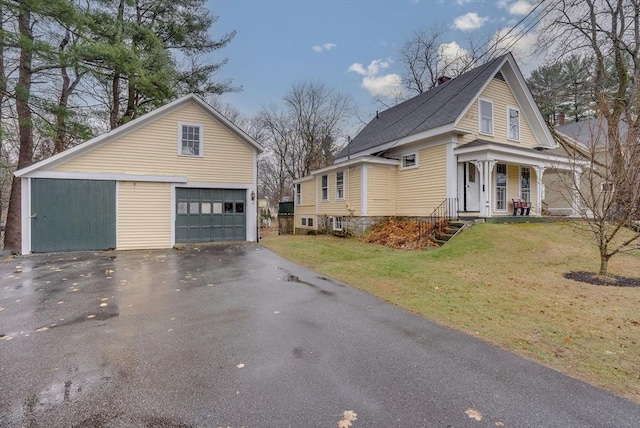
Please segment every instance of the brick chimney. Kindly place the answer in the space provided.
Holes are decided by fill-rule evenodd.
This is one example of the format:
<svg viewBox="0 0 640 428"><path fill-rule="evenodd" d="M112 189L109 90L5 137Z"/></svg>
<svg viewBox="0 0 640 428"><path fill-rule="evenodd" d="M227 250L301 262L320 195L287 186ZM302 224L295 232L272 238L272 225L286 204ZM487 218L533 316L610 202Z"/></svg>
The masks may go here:
<svg viewBox="0 0 640 428"><path fill-rule="evenodd" d="M559 124L561 126L565 124L565 120L566 118L565 113L559 113L558 118L558 126Z"/></svg>

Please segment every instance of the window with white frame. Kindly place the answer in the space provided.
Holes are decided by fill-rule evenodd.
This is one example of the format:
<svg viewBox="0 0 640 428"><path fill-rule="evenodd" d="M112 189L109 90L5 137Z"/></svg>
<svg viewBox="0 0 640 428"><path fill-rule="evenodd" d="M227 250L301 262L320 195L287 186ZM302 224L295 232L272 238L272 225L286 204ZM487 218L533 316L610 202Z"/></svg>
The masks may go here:
<svg viewBox="0 0 640 428"><path fill-rule="evenodd" d="M498 211L502 211L506 210L507 181L507 166L504 164L496 164L496 175L495 179L496 181L495 193L496 197L495 200L495 209Z"/></svg>
<svg viewBox="0 0 640 428"><path fill-rule="evenodd" d="M508 106L507 112L508 116L508 139L518 141L520 140L520 114L519 110Z"/></svg>
<svg viewBox="0 0 640 428"><path fill-rule="evenodd" d="M521 177L520 192L521 198L527 202L531 202L531 173L529 167L521 167Z"/></svg>
<svg viewBox="0 0 640 428"><path fill-rule="evenodd" d="M479 102L479 109L480 129L480 133L486 134L493 135L493 104L491 101L480 99Z"/></svg>
<svg viewBox="0 0 640 428"><path fill-rule="evenodd" d="M334 217L333 220L333 230L337 230L339 231L343 230L343 218L341 217Z"/></svg>
<svg viewBox="0 0 640 428"><path fill-rule="evenodd" d="M301 220L301 226L306 227L307 225L307 219L306 217L302 217Z"/></svg>
<svg viewBox="0 0 640 428"><path fill-rule="evenodd" d="M328 176L324 174L321 178L321 194L323 202L328 200Z"/></svg>
<svg viewBox="0 0 640 428"><path fill-rule="evenodd" d="M341 171L336 173L336 200L343 200L344 198L344 173L345 172Z"/></svg>
<svg viewBox="0 0 640 428"><path fill-rule="evenodd" d="M301 226L304 227L313 227L314 224L313 217L301 217Z"/></svg>
<svg viewBox="0 0 640 428"><path fill-rule="evenodd" d="M300 205L301 203L301 183L297 183L295 189L295 203L296 205Z"/></svg>
<svg viewBox="0 0 640 428"><path fill-rule="evenodd" d="M614 190L614 184L610 182L602 182L600 185L601 191L604 192L613 192Z"/></svg>
<svg viewBox="0 0 640 428"><path fill-rule="evenodd" d="M416 167L417 165L417 155L416 153L413 153L409 154L403 155L401 160L402 168L407 168Z"/></svg>
<svg viewBox="0 0 640 428"><path fill-rule="evenodd" d="M179 154L185 156L194 156L198 157L202 156L202 125L184 124L180 124L179 137Z"/></svg>

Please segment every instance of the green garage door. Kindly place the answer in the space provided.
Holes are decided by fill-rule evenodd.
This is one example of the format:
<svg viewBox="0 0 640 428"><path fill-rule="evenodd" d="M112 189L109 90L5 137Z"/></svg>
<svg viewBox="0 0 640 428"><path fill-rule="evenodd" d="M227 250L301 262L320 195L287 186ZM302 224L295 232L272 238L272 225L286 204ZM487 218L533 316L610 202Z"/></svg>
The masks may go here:
<svg viewBox="0 0 640 428"><path fill-rule="evenodd" d="M176 188L176 243L239 241L246 241L246 190L230 189L181 188Z"/></svg>
<svg viewBox="0 0 640 428"><path fill-rule="evenodd" d="M116 247L116 181L108 181L56 179L31 179L31 232L32 252L70 251L111 249Z"/></svg>

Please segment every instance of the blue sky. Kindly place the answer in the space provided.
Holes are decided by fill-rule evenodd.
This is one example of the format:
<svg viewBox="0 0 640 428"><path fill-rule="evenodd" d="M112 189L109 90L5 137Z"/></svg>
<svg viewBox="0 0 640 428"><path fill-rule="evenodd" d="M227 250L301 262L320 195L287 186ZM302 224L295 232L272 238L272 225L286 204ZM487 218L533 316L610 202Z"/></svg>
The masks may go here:
<svg viewBox="0 0 640 428"><path fill-rule="evenodd" d="M209 0L207 6L219 18L212 31L215 38L234 30L238 33L229 45L214 55L214 61L227 57L229 62L217 73L220 79L232 78L234 84L244 87L242 92L225 95L221 98L248 116L258 113L262 107L272 103L279 104L282 97L294 83L306 81L320 81L335 90L351 95L360 111L366 115L378 108L372 101L375 94L384 95L396 82L401 69L398 59L398 50L414 31L427 29L435 24L450 28L446 41L463 45L467 38L494 34L501 29L509 28L529 12L537 0ZM530 34L518 43L521 55L516 55L525 73L535 65L536 60L526 56L532 44L534 35Z"/></svg>

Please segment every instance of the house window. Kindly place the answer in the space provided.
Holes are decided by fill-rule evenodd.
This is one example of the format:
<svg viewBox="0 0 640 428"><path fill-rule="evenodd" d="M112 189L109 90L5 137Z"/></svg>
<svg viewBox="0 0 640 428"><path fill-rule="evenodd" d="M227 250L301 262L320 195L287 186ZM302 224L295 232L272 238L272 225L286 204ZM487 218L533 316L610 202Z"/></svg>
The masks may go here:
<svg viewBox="0 0 640 428"><path fill-rule="evenodd" d="M312 217L302 217L301 220L301 226L306 227L313 227L314 222Z"/></svg>
<svg viewBox="0 0 640 428"><path fill-rule="evenodd" d="M307 219L306 217L302 217L301 220L301 226L302 226L306 227L307 225Z"/></svg>
<svg viewBox="0 0 640 428"><path fill-rule="evenodd" d="M485 100L479 100L479 107L480 129L480 133L492 135L493 133L493 106L492 102Z"/></svg>
<svg viewBox="0 0 640 428"><path fill-rule="evenodd" d="M295 203L296 205L300 205L301 203L301 185L302 184L298 183L294 186L296 186L295 190L296 194L295 195Z"/></svg>
<svg viewBox="0 0 640 428"><path fill-rule="evenodd" d="M521 175L520 179L521 183L520 186L521 198L528 202L532 201L531 200L531 179L530 168L526 167L521 167Z"/></svg>
<svg viewBox="0 0 640 428"><path fill-rule="evenodd" d="M308 225L309 227L313 227L313 218L309 217L308 220Z"/></svg>
<svg viewBox="0 0 640 428"><path fill-rule="evenodd" d="M333 230L337 230L339 231L343 230L343 218L341 217L334 217L333 220Z"/></svg>
<svg viewBox="0 0 640 428"><path fill-rule="evenodd" d="M343 200L344 198L344 172L341 171L336 173L336 200Z"/></svg>
<svg viewBox="0 0 640 428"><path fill-rule="evenodd" d="M417 156L416 152L411 154L403 155L402 158L402 168L407 168L416 167L417 165Z"/></svg>
<svg viewBox="0 0 640 428"><path fill-rule="evenodd" d="M321 184L322 200L327 202L328 198L328 176L324 174L321 178Z"/></svg>
<svg viewBox="0 0 640 428"><path fill-rule="evenodd" d="M507 109L508 117L508 139L518 141L520 140L520 117L519 110L510 107Z"/></svg>
<svg viewBox="0 0 640 428"><path fill-rule="evenodd" d="M192 125L180 124L179 147L179 154L185 156L193 156L198 157L202 156L202 125Z"/></svg>
<svg viewBox="0 0 640 428"><path fill-rule="evenodd" d="M602 192L613 192L614 190L614 184L610 182L602 182L600 186Z"/></svg>
<svg viewBox="0 0 640 428"><path fill-rule="evenodd" d="M507 180L507 166L503 164L496 164L496 196L495 209L498 211L506 211Z"/></svg>
<svg viewBox="0 0 640 428"><path fill-rule="evenodd" d="M476 165L470 162L466 165L468 165L468 183L476 183L476 179L477 171Z"/></svg>

